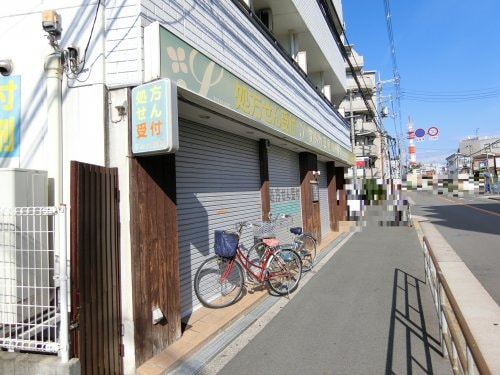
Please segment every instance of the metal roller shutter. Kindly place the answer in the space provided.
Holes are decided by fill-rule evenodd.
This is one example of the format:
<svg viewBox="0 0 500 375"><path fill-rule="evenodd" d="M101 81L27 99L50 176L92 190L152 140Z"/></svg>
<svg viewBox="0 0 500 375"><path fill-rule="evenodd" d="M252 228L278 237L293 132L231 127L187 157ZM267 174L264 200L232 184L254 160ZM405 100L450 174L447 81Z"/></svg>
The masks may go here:
<svg viewBox="0 0 500 375"><path fill-rule="evenodd" d="M300 192L300 178L299 155L291 151L273 145L269 150L268 156L269 166L269 179L271 206L271 211L276 214L282 213L291 215L293 219L277 230L277 236L281 243L289 243L292 237L289 231L289 226L302 226L302 214Z"/></svg>
<svg viewBox="0 0 500 375"><path fill-rule="evenodd" d="M318 170L320 171L320 175L318 176L319 192L320 211L321 225L321 231L323 237L330 232L329 204L328 197L327 176L327 172L326 163L318 161Z"/></svg>
<svg viewBox="0 0 500 375"><path fill-rule="evenodd" d="M236 222L259 219L261 210L260 189L260 177L258 153L258 142L199 124L180 122L179 128L180 140L179 150L176 154L177 202L178 218L180 282L181 294L181 315L184 316L200 306L193 289L193 279L197 269L204 260L213 254L214 229L234 230ZM253 234L248 228L243 237L243 243L248 247L253 241Z"/></svg>

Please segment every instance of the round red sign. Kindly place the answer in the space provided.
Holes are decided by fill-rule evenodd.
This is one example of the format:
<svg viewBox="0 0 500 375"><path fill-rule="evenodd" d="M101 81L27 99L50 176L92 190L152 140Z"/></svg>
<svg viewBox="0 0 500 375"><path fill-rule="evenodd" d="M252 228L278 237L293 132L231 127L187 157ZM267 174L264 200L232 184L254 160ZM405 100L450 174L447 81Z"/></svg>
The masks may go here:
<svg viewBox="0 0 500 375"><path fill-rule="evenodd" d="M433 126L428 129L427 134L430 136L437 136L439 131L438 132L438 128Z"/></svg>

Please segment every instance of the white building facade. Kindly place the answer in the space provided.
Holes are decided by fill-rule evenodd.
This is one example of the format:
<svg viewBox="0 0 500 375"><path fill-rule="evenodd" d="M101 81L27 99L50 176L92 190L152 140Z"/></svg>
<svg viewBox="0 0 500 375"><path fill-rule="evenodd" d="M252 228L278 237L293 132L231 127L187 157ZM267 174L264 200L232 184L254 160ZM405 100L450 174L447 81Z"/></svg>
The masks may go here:
<svg viewBox="0 0 500 375"><path fill-rule="evenodd" d="M347 121L352 122L355 140L354 153L356 157L356 173L358 178L366 178L370 179L383 178L383 174L382 155L383 151L382 144L382 138L377 127L377 104L375 71L364 71L364 58L355 51L352 46L346 46L350 64L346 64L347 88L347 93L339 108L345 115Z"/></svg>

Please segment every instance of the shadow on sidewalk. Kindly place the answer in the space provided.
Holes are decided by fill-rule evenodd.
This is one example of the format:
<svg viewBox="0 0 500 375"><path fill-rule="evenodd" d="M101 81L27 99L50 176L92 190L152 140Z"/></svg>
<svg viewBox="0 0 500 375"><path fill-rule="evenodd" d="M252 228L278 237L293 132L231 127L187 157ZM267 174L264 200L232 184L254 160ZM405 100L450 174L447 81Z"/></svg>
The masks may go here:
<svg viewBox="0 0 500 375"><path fill-rule="evenodd" d="M426 283L400 269L395 269L394 274L392 302L387 350L385 374L407 373L405 374L419 373L432 374L441 372L433 368L431 352L435 352L442 358L443 354L440 341L435 337L439 337L439 332L428 332L428 326L436 326L436 324L426 324L425 315L429 316L428 312L423 312L422 288Z"/></svg>

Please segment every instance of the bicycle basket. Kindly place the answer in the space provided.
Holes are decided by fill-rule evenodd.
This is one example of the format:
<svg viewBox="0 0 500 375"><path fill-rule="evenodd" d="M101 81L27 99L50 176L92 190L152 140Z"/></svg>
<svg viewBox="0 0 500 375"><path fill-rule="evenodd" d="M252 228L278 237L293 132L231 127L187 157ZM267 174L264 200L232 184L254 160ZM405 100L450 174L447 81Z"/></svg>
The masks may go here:
<svg viewBox="0 0 500 375"><path fill-rule="evenodd" d="M227 232L223 230L215 230L215 241L214 246L215 254L222 257L232 258L236 254L237 246L238 248L239 237L237 233Z"/></svg>
<svg viewBox="0 0 500 375"><path fill-rule="evenodd" d="M258 238L259 239L276 237L276 223L267 222L263 222L256 225L255 224L253 228L254 232L254 237Z"/></svg>

